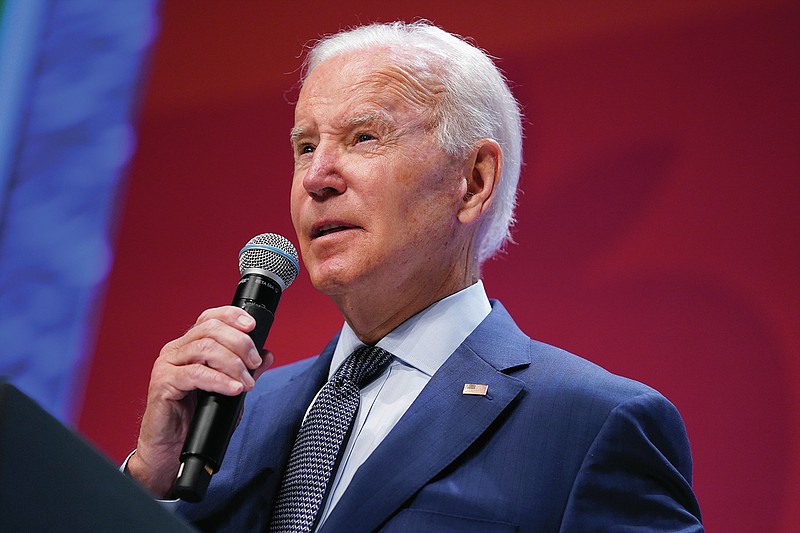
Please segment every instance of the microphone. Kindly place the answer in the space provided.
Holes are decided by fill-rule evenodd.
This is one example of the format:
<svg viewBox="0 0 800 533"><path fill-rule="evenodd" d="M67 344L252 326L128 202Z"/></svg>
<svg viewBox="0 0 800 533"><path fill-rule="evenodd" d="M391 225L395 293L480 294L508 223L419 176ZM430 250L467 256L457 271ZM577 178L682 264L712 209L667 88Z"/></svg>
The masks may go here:
<svg viewBox="0 0 800 533"><path fill-rule="evenodd" d="M239 267L241 275L232 304L245 310L256 320L256 326L249 334L257 349L261 350L268 335L281 294L292 283L299 273L298 255L292 244L285 238L277 234L265 233L252 238L241 250L239 256ZM237 425L246 393L235 396L227 396L198 390L196 407L180 458L181 463L173 490L174 495L183 500L194 503L199 502L204 497L212 475L219 470L231 437Z"/></svg>

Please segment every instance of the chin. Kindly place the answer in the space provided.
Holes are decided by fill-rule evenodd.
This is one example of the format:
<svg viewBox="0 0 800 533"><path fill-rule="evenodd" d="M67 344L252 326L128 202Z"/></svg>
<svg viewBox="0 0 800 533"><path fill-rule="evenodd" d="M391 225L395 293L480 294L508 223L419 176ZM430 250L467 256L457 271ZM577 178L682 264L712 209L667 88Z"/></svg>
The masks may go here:
<svg viewBox="0 0 800 533"><path fill-rule="evenodd" d="M359 288L369 288L381 280L379 266L387 267L383 257L375 258L373 251L362 247L352 247L335 253L328 251L321 253L312 253L304 258L304 262L312 284L316 290L330 296L339 295L350 293L354 294L359 292Z"/></svg>
<svg viewBox="0 0 800 533"><path fill-rule="evenodd" d="M330 296L344 292L349 287L353 285L352 269L348 269L343 267L337 268L324 268L314 267L308 269L311 282L314 288L320 292Z"/></svg>

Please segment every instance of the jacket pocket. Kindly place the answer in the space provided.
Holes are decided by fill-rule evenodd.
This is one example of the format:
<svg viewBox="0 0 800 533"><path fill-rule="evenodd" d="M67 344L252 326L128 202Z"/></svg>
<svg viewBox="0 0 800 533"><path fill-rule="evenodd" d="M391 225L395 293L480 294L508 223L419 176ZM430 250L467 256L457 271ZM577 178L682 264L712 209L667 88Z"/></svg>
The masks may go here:
<svg viewBox="0 0 800 533"><path fill-rule="evenodd" d="M450 532L467 533L513 533L518 531L518 527L509 523L487 520L416 509L405 509L393 517L380 531L384 533L410 533L427 532L446 533Z"/></svg>

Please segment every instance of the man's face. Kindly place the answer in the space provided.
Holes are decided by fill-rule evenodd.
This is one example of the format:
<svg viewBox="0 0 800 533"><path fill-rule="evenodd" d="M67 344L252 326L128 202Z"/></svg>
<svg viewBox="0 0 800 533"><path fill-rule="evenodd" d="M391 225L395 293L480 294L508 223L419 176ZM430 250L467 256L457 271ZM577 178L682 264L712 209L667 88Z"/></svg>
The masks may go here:
<svg viewBox="0 0 800 533"><path fill-rule="evenodd" d="M465 164L450 157L440 147L433 133L431 107L436 101L435 91L415 83L405 70L392 63L388 51L346 54L327 60L313 70L301 90L295 113L295 126L292 133L295 163L290 210L305 264L315 288L331 296L370 292L377 300L413 286L415 278L426 291L440 289L455 270L464 268L465 247L470 246L456 215L466 189Z"/></svg>

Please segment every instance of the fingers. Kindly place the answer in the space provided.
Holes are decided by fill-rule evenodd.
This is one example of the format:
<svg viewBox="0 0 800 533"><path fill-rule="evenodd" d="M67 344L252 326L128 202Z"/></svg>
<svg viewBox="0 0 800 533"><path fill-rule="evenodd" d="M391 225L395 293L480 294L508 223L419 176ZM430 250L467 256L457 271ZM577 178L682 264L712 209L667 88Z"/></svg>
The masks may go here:
<svg viewBox="0 0 800 533"><path fill-rule="evenodd" d="M186 334L182 339L189 342L200 340L199 353L207 349L213 352L216 347L214 341L218 342L230 351L239 355L248 368L255 369L261 364L262 360L259 352L247 334L256 326L255 319L242 309L234 306L227 306L204 311L196 323Z"/></svg>
<svg viewBox="0 0 800 533"><path fill-rule="evenodd" d="M182 365L176 371L170 385L175 387L175 397L181 397L194 390L199 390L231 396L235 396L253 388L255 382L248 372L243 370L237 377L233 377L214 368L200 364Z"/></svg>
<svg viewBox="0 0 800 533"><path fill-rule="evenodd" d="M250 372L263 365L263 359L247 334L255 325L254 319L241 309L232 306L206 310L198 319L195 325L181 337L164 346L155 367L152 378L163 382L163 393L170 399L180 399L192 391L198 389L228 395L236 395L252 389L255 382Z"/></svg>

